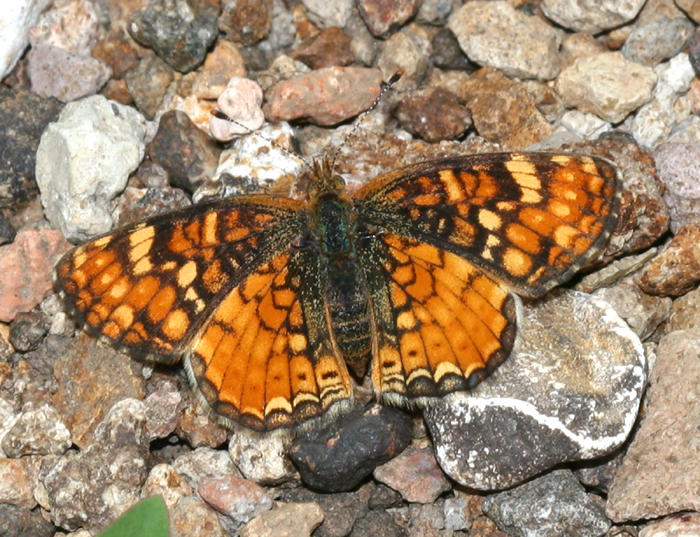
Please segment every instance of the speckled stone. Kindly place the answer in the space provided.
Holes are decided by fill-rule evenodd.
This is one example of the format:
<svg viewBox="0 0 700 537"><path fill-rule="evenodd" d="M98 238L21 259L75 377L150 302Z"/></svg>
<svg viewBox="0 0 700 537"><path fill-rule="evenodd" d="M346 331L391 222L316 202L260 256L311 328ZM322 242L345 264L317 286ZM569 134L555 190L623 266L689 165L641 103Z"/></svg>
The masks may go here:
<svg viewBox="0 0 700 537"><path fill-rule="evenodd" d="M700 345L700 329L694 328L668 333L659 342L656 361L651 373L646 404L646 413L615 477L609 492L606 513L615 522L653 518L682 511L700 511L700 505L700 446L697 427L700 422L700 361L697 356Z"/></svg>

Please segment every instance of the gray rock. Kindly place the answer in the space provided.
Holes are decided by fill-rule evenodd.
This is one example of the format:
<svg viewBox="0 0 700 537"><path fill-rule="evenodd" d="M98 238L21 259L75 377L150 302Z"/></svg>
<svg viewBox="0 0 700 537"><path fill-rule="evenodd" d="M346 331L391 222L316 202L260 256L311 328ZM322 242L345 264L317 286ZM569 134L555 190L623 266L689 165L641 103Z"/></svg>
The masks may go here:
<svg viewBox="0 0 700 537"><path fill-rule="evenodd" d="M612 451L624 442L635 420L646 378L646 359L639 339L607 303L583 293L566 291L524 309L516 351L492 375L469 394L462 393L434 402L423 413L433 438L438 462L448 475L463 485L482 490L509 487L562 462L598 457Z"/></svg>
<svg viewBox="0 0 700 537"><path fill-rule="evenodd" d="M241 428L231 436L228 448L229 454L233 462L245 477L259 484L277 484L291 480L298 476L291 462L285 454L291 443L291 435L285 434L285 431L273 433L259 434L253 431Z"/></svg>
<svg viewBox="0 0 700 537"><path fill-rule="evenodd" d="M72 101L98 92L110 78L112 74L111 70L107 64L93 57L73 54L55 46L40 44L31 49L28 55L28 73L31 84L32 91L44 97L54 97L64 102Z"/></svg>
<svg viewBox="0 0 700 537"><path fill-rule="evenodd" d="M45 404L39 408L31 408L23 411L13 425L2 438L2 449L7 456L15 458L32 455L63 454L71 445L71 435L66 425L62 422L58 413L54 407Z"/></svg>
<svg viewBox="0 0 700 537"><path fill-rule="evenodd" d="M669 61L656 66L654 70L657 76L658 80L653 92L653 100L641 107L633 119L631 132L637 142L644 147L654 148L669 135L675 124L681 121L690 115L691 111L689 106L684 106L678 97L687 92L695 75L687 54L682 53L675 56Z"/></svg>
<svg viewBox="0 0 700 537"><path fill-rule="evenodd" d="M543 0L541 7L544 14L550 19L567 28L580 32L597 33L603 30L610 29L632 20L639 13L646 0L630 0L622 2L615 0Z"/></svg>
<svg viewBox="0 0 700 537"><path fill-rule="evenodd" d="M651 296L643 292L632 278L628 278L619 282L611 287L599 289L593 294L610 304L643 342L652 335L659 325L667 320L670 314L672 300L668 297Z"/></svg>
<svg viewBox="0 0 700 537"><path fill-rule="evenodd" d="M592 500L569 470L557 470L514 489L487 497L483 506L484 512L512 537L545 537L554 536L579 537L598 537L610 529L610 523L605 516L602 505Z"/></svg>
<svg viewBox="0 0 700 537"><path fill-rule="evenodd" d="M45 458L39 477L40 483L35 493L38 502L49 514L51 521L58 526L73 531L83 526L94 534L139 501L139 490L147 476L146 460L148 453L148 443L145 431L145 407L142 402L134 399L126 399L116 403L95 430L95 442L82 452L70 451L58 459Z"/></svg>
<svg viewBox="0 0 700 537"><path fill-rule="evenodd" d="M41 137L36 158L36 177L47 218L56 227L69 239L84 240L97 234L108 231L112 225L109 203L125 187L129 174L137 167L144 155L146 126L144 118L131 107L124 106L100 96L94 96L66 105L57 122L49 124Z"/></svg>
<svg viewBox="0 0 700 537"><path fill-rule="evenodd" d="M636 27L627 38L621 50L624 56L632 61L646 65L653 66L681 52L687 44L694 29L693 23L684 18L671 19L663 17L647 24Z"/></svg>
<svg viewBox="0 0 700 537"><path fill-rule="evenodd" d="M675 233L682 227L700 218L700 143L667 143L659 147L654 154L654 158L659 178L666 187L663 195L664 201L668 207L671 219L670 229Z"/></svg>
<svg viewBox="0 0 700 537"><path fill-rule="evenodd" d="M602 119L614 123L619 123L632 112L650 100L657 76L652 69L629 61L619 52L604 52L599 54L579 58L561 72L556 81L555 86L563 101L569 106L577 108L581 111L595 114Z"/></svg>
<svg viewBox="0 0 700 537"><path fill-rule="evenodd" d="M305 7L310 20L316 24L323 28L333 26L344 27L350 17L355 0L302 0L302 3Z"/></svg>
<svg viewBox="0 0 700 537"><path fill-rule="evenodd" d="M507 1L487 1L477 0L466 4L449 18L448 27L456 36L462 49L471 60L481 65L494 67L501 70L510 77L550 80L556 76L560 68L560 61L558 52L562 39L562 34L537 17L527 15L515 10Z"/></svg>

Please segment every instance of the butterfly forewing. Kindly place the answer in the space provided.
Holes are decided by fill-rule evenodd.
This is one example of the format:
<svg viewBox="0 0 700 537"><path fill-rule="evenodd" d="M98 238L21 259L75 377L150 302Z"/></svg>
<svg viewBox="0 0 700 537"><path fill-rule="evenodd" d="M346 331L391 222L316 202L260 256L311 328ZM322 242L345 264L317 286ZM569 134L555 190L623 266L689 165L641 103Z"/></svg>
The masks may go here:
<svg viewBox="0 0 700 537"><path fill-rule="evenodd" d="M79 247L66 254L56 266L56 287L76 320L90 332L106 339L113 344L158 361L173 362L179 358L194 335L225 295L247 275L288 245L300 232L300 204L291 200L281 201L257 197L218 201L159 216L142 223L116 230Z"/></svg>
<svg viewBox="0 0 700 537"><path fill-rule="evenodd" d="M451 158L411 166L380 176L356 193L358 211L371 228L414 238L456 253L507 283L521 294L538 297L567 279L598 253L609 237L616 221L619 204L619 186L614 166L603 158L561 154L533 153L495 153Z"/></svg>

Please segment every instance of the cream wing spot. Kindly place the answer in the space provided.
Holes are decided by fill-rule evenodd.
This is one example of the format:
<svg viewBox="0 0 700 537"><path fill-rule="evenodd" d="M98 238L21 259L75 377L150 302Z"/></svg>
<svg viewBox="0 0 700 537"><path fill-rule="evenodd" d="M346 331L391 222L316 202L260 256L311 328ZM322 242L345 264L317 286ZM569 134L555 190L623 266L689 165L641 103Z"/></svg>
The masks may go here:
<svg viewBox="0 0 700 537"><path fill-rule="evenodd" d="M502 222L500 216L493 212L487 209L481 209L478 213L478 219L480 224L485 228L491 231L495 231L501 228Z"/></svg>

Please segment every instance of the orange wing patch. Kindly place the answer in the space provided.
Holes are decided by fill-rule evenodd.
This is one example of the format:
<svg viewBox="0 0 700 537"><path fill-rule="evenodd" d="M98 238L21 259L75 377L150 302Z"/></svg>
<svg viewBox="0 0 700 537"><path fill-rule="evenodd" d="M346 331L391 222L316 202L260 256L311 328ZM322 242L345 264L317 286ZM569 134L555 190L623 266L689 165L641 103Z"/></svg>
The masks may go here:
<svg viewBox="0 0 700 537"><path fill-rule="evenodd" d="M334 355L326 330L317 326L310 327L299 295L298 278L293 277L292 254L287 252L277 256L248 276L224 298L193 342L191 351L186 357L186 365L196 386L217 414L230 422L238 422L257 430L266 430L295 424L320 415L337 403L351 398L352 387L345 365Z"/></svg>
<svg viewBox="0 0 700 537"><path fill-rule="evenodd" d="M378 326L377 343L378 351L373 362L373 379L376 389L385 396L412 399L437 396L471 388L487 375L510 354L514 343L516 328L515 300L506 288L461 257L428 244L391 235L385 235L381 239L387 249L382 269L389 283L386 292L374 289L374 301Z"/></svg>

